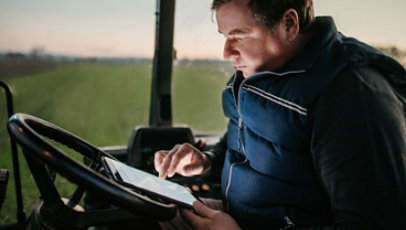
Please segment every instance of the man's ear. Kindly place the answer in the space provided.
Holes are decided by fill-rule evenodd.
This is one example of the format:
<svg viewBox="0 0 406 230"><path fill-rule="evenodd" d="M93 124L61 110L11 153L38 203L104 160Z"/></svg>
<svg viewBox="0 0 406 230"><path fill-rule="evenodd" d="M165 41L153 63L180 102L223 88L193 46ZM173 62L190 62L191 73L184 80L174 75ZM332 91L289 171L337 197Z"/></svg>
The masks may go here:
<svg viewBox="0 0 406 230"><path fill-rule="evenodd" d="M289 10L286 10L282 17L282 24L283 26L287 37L286 37L289 42L295 40L299 33L300 26L299 25L299 19L296 10L292 9L287 9Z"/></svg>

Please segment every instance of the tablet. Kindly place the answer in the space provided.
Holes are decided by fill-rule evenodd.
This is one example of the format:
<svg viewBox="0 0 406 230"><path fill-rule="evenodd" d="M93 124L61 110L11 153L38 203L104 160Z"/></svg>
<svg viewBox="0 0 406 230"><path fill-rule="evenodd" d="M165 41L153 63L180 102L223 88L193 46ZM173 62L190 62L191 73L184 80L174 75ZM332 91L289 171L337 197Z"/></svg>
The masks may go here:
<svg viewBox="0 0 406 230"><path fill-rule="evenodd" d="M169 181L160 179L156 176L145 172L125 164L119 161L106 157L102 157L102 161L110 177L119 183L137 191L143 192L148 195L153 196L157 196L163 200L168 202L175 203L187 208L192 208L192 203L197 199L183 186L174 182Z"/></svg>

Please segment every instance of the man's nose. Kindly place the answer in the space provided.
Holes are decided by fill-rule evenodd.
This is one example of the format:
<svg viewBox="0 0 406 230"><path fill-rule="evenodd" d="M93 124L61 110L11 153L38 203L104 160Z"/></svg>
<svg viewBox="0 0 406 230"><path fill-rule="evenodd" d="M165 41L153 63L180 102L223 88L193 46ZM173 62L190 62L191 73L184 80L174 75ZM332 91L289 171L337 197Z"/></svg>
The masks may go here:
<svg viewBox="0 0 406 230"><path fill-rule="evenodd" d="M239 55L239 53L236 49L233 44L233 40L229 39L228 39L225 41L223 53L223 58L226 60L231 60L237 56Z"/></svg>

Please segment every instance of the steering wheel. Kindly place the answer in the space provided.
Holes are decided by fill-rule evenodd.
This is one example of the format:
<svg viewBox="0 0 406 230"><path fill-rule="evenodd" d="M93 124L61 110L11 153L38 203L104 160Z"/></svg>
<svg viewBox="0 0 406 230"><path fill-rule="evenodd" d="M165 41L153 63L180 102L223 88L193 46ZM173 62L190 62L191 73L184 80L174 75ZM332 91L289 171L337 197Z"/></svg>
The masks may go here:
<svg viewBox="0 0 406 230"><path fill-rule="evenodd" d="M101 157L104 156L114 158L114 157L73 134L46 121L30 115L19 113L12 116L8 122L8 129L10 134L22 148L28 164L45 203L49 206L61 206L61 210L72 209L77 205L86 191L96 192L109 200L112 204L137 215L152 218L156 220L167 220L173 218L176 213L176 205L163 202L136 192L119 184L100 173L103 166L101 162ZM50 175L48 169L52 170L66 178L77 186L69 201L63 202L57 191ZM76 225L91 225L109 221L110 216L108 211L105 216L95 216L95 212L82 210L73 214L78 215L81 223ZM89 162L87 165L79 162L66 154L44 137L51 139L72 149L86 157Z"/></svg>

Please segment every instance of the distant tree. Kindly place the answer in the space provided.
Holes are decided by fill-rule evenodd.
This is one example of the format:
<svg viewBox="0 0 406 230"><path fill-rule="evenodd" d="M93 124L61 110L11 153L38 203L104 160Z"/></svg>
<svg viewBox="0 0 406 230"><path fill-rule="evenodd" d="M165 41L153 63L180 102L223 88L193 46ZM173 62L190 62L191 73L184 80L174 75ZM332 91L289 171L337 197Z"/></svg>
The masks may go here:
<svg viewBox="0 0 406 230"><path fill-rule="evenodd" d="M43 55L45 54L45 48L41 46L36 46L38 47L33 47L31 51L30 56L32 58L38 58Z"/></svg>
<svg viewBox="0 0 406 230"><path fill-rule="evenodd" d="M399 58L399 57L401 53L399 49L397 47L393 46L389 46L387 47L377 47L378 49L387 54L390 56L394 57L395 58Z"/></svg>
<svg viewBox="0 0 406 230"><path fill-rule="evenodd" d="M401 63L402 65L406 66L406 50L399 49L398 47L394 46L390 46L386 47L376 47L380 50L388 55L392 57Z"/></svg>
<svg viewBox="0 0 406 230"><path fill-rule="evenodd" d="M24 54L17 52L10 52L6 53L5 57L8 58L24 58L25 56Z"/></svg>

